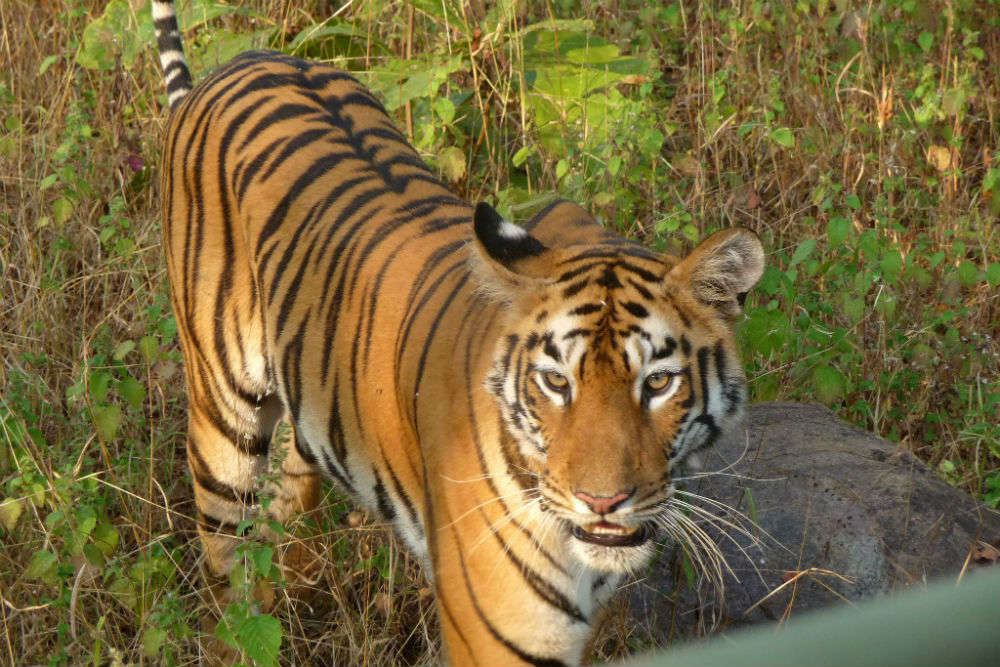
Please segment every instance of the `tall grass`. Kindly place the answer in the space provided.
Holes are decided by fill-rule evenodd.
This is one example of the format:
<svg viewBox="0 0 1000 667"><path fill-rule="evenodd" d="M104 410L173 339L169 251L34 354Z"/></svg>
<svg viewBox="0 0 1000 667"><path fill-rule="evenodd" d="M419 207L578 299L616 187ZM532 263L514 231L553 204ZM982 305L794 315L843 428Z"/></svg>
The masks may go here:
<svg viewBox="0 0 1000 667"><path fill-rule="evenodd" d="M744 225L762 234L770 267L749 306L741 337L756 399L815 400L920 456L949 480L994 505L1000 503L1000 82L1000 2L991 1L777 2L501 2L254 0L235 12L199 0L188 3L184 23L197 75L248 46L270 46L351 69L379 93L414 143L463 198L490 200L518 220L557 191L584 204L615 229L663 250L682 250L718 227ZM0 0L0 198L0 354L0 665L196 664L216 640L200 626L205 607L183 450L184 404L181 364L162 266L155 179L166 112L143 0ZM414 664L435 659L435 621L428 589L397 543L332 496L330 504L287 534L321 556L324 565L295 604L263 562L271 557L262 543L251 540L249 584L274 592L273 615L282 622L285 662L370 664ZM619 609L594 647L597 658L616 657L648 640L631 635Z"/></svg>

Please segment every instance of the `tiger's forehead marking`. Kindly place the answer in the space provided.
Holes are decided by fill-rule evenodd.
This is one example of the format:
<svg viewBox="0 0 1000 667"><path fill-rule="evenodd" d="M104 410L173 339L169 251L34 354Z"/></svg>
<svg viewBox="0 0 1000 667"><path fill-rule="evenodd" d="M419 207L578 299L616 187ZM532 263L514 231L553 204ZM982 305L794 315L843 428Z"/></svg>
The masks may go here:
<svg viewBox="0 0 1000 667"><path fill-rule="evenodd" d="M561 295L567 303L559 312L539 311L535 323L545 325L544 333L532 333L528 338L529 350L541 346L541 352L555 364L568 368L579 367L580 376L584 373L587 360L605 360L626 375L670 357L679 349L686 355L690 352L690 344L683 335L679 344L669 315L675 312L682 323L687 319L666 295L654 293L662 277L628 259L613 261L602 258L587 257L582 265L566 270L555 283L567 285L561 288Z"/></svg>

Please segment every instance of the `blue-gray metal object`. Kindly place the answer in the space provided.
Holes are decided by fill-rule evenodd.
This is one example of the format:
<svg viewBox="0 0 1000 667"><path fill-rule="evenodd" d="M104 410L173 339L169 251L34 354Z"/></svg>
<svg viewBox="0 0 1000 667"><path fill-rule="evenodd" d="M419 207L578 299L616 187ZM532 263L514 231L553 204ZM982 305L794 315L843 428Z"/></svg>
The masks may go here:
<svg viewBox="0 0 1000 667"><path fill-rule="evenodd" d="M967 575L961 584L940 581L920 590L862 605L856 608L844 607L793 620L779 628L771 626L714 638L708 642L636 658L625 663L630 667L1000 667L1000 570Z"/></svg>

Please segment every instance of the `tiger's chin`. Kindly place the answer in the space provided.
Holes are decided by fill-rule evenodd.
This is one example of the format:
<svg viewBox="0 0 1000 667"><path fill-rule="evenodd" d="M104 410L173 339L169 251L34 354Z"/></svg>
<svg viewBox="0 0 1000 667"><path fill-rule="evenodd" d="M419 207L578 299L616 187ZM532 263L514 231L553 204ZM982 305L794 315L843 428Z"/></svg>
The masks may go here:
<svg viewBox="0 0 1000 667"><path fill-rule="evenodd" d="M585 526L573 525L570 531L569 547L578 561L591 569L608 573L628 574L644 567L652 557L655 551L655 530L650 522L628 527L603 521Z"/></svg>

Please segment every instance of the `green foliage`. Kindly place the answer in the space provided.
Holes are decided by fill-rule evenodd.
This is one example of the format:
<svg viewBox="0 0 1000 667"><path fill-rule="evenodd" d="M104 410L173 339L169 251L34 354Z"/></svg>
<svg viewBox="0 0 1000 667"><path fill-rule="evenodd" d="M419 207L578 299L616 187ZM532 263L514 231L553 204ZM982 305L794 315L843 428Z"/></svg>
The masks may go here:
<svg viewBox="0 0 1000 667"><path fill-rule="evenodd" d="M656 249L682 253L715 229L742 224L760 233L769 252L766 272L747 304L740 337L754 400L814 400L916 452L944 478L1000 508L1000 340L996 296L1000 281L1000 138L992 36L1000 26L996 2L687 2L549 3L363 0L331 10L326 2L180 0L180 22L196 81L243 49L265 47L335 63L374 89L419 151L463 198L493 200L504 214L523 220L559 193L589 208L607 225ZM192 664L208 634L201 629L188 474L183 458L185 417L181 361L163 273L154 178L164 101L147 1L14 3L4 17L13 60L0 77L0 175L12 207L0 207L0 259L5 316L0 374L0 583L6 603L35 610L41 639L13 637L14 651L25 664ZM295 531L322 536L327 569L337 569L337 599L324 640L285 607L263 608L260 592L281 588L281 526L251 520L216 636L248 661L269 665L301 644L351 647L336 663L430 662L422 641L426 604L399 549L362 526L348 535L349 507L340 502ZM381 594L392 599L391 613L372 612ZM697 577L689 557L679 565L689 584ZM308 653L287 660L308 664Z"/></svg>

